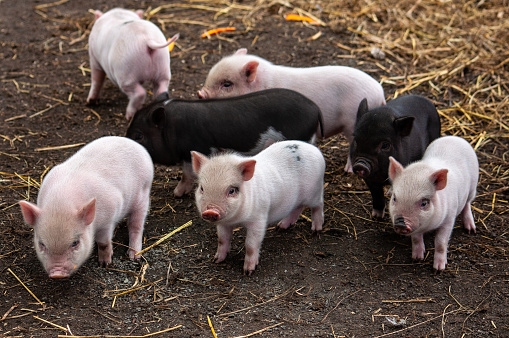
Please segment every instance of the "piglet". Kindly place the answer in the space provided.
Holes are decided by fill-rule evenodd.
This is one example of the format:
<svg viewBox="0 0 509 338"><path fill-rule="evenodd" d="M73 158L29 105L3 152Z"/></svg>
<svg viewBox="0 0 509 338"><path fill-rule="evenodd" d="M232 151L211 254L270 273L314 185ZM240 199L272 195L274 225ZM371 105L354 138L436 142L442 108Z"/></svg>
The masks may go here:
<svg viewBox="0 0 509 338"><path fill-rule="evenodd" d="M142 238L145 219L149 206L151 185L153 177L153 166L150 156L142 146L128 138L111 136L98 139L88 144L63 163L52 168L43 180L36 204L26 201L19 201L25 222L34 228L34 244L38 258L51 278L67 278L85 262L90 255L95 241L98 246L98 257L101 265L109 265L112 261L112 238L115 226L122 218L128 216L129 244L128 254L131 259L140 258L134 255L142 249Z"/></svg>
<svg viewBox="0 0 509 338"><path fill-rule="evenodd" d="M350 155L353 165L353 171L365 181L371 193L373 204L372 216L383 218L385 209L384 185L389 184L388 179L389 157L393 157L404 165L420 160L429 143L440 136L440 121L438 113L433 103L424 97L413 95L399 97L388 102L387 105L369 110L367 100L362 100L358 109L353 141L350 148Z"/></svg>
<svg viewBox="0 0 509 338"><path fill-rule="evenodd" d="M142 85L145 82L152 82L156 96L157 95L168 90L171 77L169 51L166 47L179 38L177 34L167 41L160 29L154 24L146 20L142 20L144 14L141 10L134 12L119 8L115 8L103 14L100 10L95 11L95 17L96 21L90 33L89 40L89 50L91 73L91 88L87 100L88 105L98 102L100 92L106 76L129 97L129 101L126 112L126 117L129 121L136 111L142 107L146 94L145 90Z"/></svg>
<svg viewBox="0 0 509 338"><path fill-rule="evenodd" d="M323 211L323 181L325 166L325 161L319 149L312 145L301 141L282 141L274 144L253 157L244 157L234 153L224 154L209 158L197 152L192 152L193 168L198 176L198 187L195 195L197 208L203 219L216 224L218 237L218 248L214 258L216 263L223 261L229 251L233 229L242 224L247 230L245 246L246 250L244 273L250 275L258 264L260 247L268 224L279 221L278 226L284 229L296 222L304 206L311 207L312 230L321 231L324 218Z"/></svg>
<svg viewBox="0 0 509 338"><path fill-rule="evenodd" d="M342 132L346 137L348 142L352 141L358 106L362 99L366 97L370 107L374 108L385 104L384 92L382 87L374 78L362 71L354 68L342 66L326 66L302 68L295 68L277 65L257 56L247 54L247 49L242 48L232 55L223 58L215 65L210 70L203 87L198 93L199 98L230 97L270 88L285 88L294 90L306 96L318 105L323 115L324 125L324 139ZM350 157L344 170L351 171Z"/></svg>
<svg viewBox="0 0 509 338"><path fill-rule="evenodd" d="M446 136L437 139L430 144L425 153L422 160L411 164L405 168L391 156L389 170L390 178L393 182L390 209L391 218L396 232L405 235L410 235L412 240L412 258L420 260L424 259L425 249L423 238L424 233L436 230L435 241L434 269L438 271L445 269L447 262L447 247L457 215L461 214L464 228L470 232L476 230L471 208L471 204L476 194L479 172L479 167L476 153L469 143L460 137L452 136Z"/></svg>
<svg viewBox="0 0 509 338"><path fill-rule="evenodd" d="M137 112L125 135L146 147L155 163L167 165L183 164L182 178L173 192L177 198L191 192L195 177L191 163L191 151L195 150L207 155L226 150L234 150L250 156L256 154L274 142L289 139L314 142L317 126L322 123L320 109L309 99L294 91L278 88L248 94L234 98L201 100L191 100L171 99L166 92L158 96L153 103Z"/></svg>

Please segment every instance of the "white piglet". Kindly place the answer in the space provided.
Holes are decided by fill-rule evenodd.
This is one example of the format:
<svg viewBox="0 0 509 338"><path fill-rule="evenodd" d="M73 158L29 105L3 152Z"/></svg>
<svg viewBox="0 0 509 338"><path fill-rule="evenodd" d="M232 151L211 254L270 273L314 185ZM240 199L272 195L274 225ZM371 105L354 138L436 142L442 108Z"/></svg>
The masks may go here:
<svg viewBox="0 0 509 338"><path fill-rule="evenodd" d="M196 203L201 217L217 225L218 243L217 253L214 258L216 263L223 261L229 251L233 229L242 224L247 230L245 246L246 250L244 272L249 275L254 271L259 261L259 252L268 224L279 221L278 226L284 229L296 222L304 206L311 207L312 230L321 231L324 218L323 211L323 184L325 161L319 149L311 144L299 141L283 141L275 143L253 157L246 157L235 154L224 154L209 158L197 152L192 152L193 167L198 177L198 187L196 191Z"/></svg>
<svg viewBox="0 0 509 338"><path fill-rule="evenodd" d="M98 253L100 265L109 265L113 259L112 238L116 224L124 217L128 216L129 244L128 253L131 259L138 258L134 255L141 250L144 224L150 200L150 191L153 178L153 164L150 156L143 146L127 138L111 136L98 139L88 144L67 160L51 169L42 182L36 204L25 201L19 202L26 223L34 228L34 244L38 258L51 278L67 278L90 257L95 241L98 246Z"/></svg>
<svg viewBox="0 0 509 338"><path fill-rule="evenodd" d="M460 137L452 136L446 136L437 139L428 146L421 161L415 162L405 168L393 158L390 158L389 175L392 182L392 195L390 203L390 214L396 232L405 235L410 235L412 240L412 258L420 260L424 260L425 250L423 239L424 233L436 230L435 240L434 269L438 271L445 269L447 262L447 247L457 215L461 214L464 227L468 232L476 230L471 208L471 203L475 197L479 174L478 160L475 152L469 143Z"/></svg>
<svg viewBox="0 0 509 338"><path fill-rule="evenodd" d="M142 85L145 82L151 82L154 87L155 96L168 90L171 78L169 50L167 46L179 38L177 34L167 41L160 29L152 22L142 19L143 11L134 12L119 8L115 8L103 14L101 11L95 11L96 20L90 34L89 41L89 50L91 73L91 87L86 103L93 104L98 101L100 92L106 76L130 98L126 112L126 117L129 121L143 105L146 93Z"/></svg>
<svg viewBox="0 0 509 338"><path fill-rule="evenodd" d="M353 134L358 109L361 101L366 97L368 106L372 109L385 104L384 92L382 86L372 77L366 73L355 68L343 66L325 66L301 68L288 67L274 64L258 56L247 54L247 49L242 48L232 55L225 57L212 67L202 88L197 94L201 98L231 97L271 88L284 88L296 91L306 96L319 106L323 116L324 136L318 129L317 136L327 138L342 132L350 144L353 139ZM345 170L352 171L350 160L349 158Z"/></svg>

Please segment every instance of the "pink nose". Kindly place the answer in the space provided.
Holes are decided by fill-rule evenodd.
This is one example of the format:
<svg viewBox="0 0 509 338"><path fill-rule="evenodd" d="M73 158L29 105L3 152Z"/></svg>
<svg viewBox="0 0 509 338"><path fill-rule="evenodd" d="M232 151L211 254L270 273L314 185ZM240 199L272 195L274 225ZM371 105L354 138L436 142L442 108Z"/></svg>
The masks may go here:
<svg viewBox="0 0 509 338"><path fill-rule="evenodd" d="M201 90L200 89L197 93L197 94L199 98L199 99L203 99L207 98L205 96L205 92Z"/></svg>
<svg viewBox="0 0 509 338"><path fill-rule="evenodd" d="M217 221L220 217L219 213L217 211L213 210L207 210L202 213L202 217L203 219L208 221L213 222Z"/></svg>

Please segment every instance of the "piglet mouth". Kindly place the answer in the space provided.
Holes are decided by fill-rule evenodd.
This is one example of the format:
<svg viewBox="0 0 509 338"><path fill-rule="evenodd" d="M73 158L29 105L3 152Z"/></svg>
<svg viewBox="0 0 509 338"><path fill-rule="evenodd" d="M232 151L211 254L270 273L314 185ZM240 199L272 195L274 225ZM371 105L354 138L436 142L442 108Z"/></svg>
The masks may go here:
<svg viewBox="0 0 509 338"><path fill-rule="evenodd" d="M70 276L69 272L64 269L60 268L52 268L49 273L49 277L53 279L58 279L69 278Z"/></svg>
<svg viewBox="0 0 509 338"><path fill-rule="evenodd" d="M403 235L407 235L411 233L412 231L412 229L407 225L406 224L403 217L399 217L394 220L394 228L395 232L396 232Z"/></svg>

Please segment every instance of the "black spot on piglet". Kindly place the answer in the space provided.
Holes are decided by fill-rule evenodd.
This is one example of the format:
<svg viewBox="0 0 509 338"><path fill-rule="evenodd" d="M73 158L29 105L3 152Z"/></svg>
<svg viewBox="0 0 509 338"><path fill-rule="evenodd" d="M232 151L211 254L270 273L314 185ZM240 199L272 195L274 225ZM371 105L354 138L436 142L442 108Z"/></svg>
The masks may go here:
<svg viewBox="0 0 509 338"><path fill-rule="evenodd" d="M289 145L284 148L287 148L289 149L293 152L291 153L295 153L298 149L300 147L296 144L292 144L294 145Z"/></svg>

